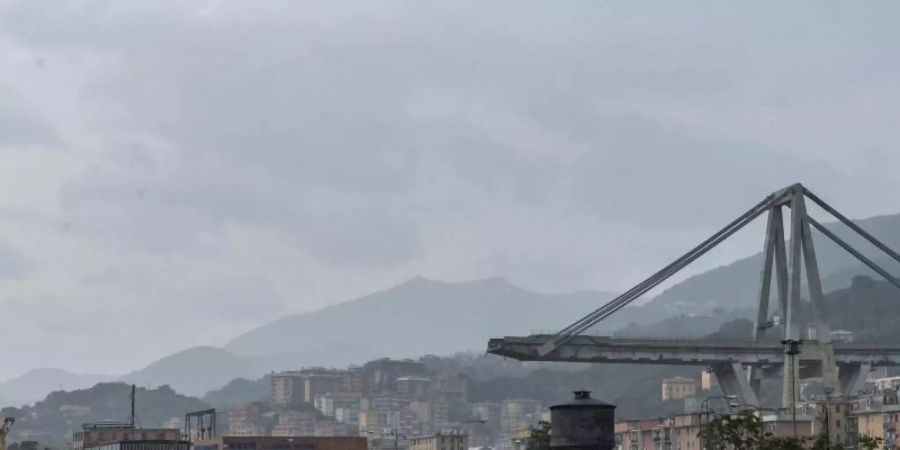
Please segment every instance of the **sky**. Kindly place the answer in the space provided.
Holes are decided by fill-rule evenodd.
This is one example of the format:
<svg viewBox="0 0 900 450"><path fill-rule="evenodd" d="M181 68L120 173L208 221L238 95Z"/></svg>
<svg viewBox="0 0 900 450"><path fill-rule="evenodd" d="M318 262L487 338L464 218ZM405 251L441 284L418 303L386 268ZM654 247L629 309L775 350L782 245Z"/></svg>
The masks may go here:
<svg viewBox="0 0 900 450"><path fill-rule="evenodd" d="M7 344L0 380L35 367L61 367L80 372L121 374L193 345L221 345L241 333L287 313L313 310L421 276L450 282L497 276L543 292L627 289L775 190L798 180L853 218L899 212L900 165L900 5L895 2L735 2L327 1L32 1L0 0L0 315ZM687 273L696 273L756 251L762 244L758 225L702 260Z"/></svg>

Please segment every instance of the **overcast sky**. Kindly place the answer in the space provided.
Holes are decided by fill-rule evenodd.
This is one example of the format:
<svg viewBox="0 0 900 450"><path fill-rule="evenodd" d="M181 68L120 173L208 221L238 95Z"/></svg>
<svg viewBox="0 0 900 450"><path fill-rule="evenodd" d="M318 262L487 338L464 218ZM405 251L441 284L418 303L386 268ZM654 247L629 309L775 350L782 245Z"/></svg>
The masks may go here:
<svg viewBox="0 0 900 450"><path fill-rule="evenodd" d="M627 288L777 188L799 180L853 217L899 212L900 4L893 2L692 2L363 1L320 2L110 1L0 1L0 315L6 344L0 379L37 366L119 374L194 344L220 345L241 332L288 312L312 310L421 275L447 281L502 275L517 284L549 292ZM752 230L702 261L694 272L726 262L760 248L762 236Z"/></svg>

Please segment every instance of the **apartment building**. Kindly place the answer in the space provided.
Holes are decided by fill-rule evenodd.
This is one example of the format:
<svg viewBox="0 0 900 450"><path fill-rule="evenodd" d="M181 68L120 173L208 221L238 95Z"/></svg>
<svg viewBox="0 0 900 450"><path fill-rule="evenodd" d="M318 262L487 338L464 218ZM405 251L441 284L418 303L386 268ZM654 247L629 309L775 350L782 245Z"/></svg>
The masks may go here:
<svg viewBox="0 0 900 450"><path fill-rule="evenodd" d="M443 434L440 433L429 436L409 438L409 450L468 450L468 434L456 433Z"/></svg>
<svg viewBox="0 0 900 450"><path fill-rule="evenodd" d="M237 407L230 410L228 416L228 434L232 436L256 436L268 434L268 430L262 415L263 411L258 405L251 404Z"/></svg>
<svg viewBox="0 0 900 450"><path fill-rule="evenodd" d="M91 447L96 447L107 444L130 441L181 441L181 429L153 428L136 428L129 423L107 423L92 423L84 424L81 431L73 433L73 449L80 450Z"/></svg>
<svg viewBox="0 0 900 450"><path fill-rule="evenodd" d="M541 418L544 409L541 403L537 400L525 399L517 399L513 400L506 400L501 404L500 429L507 432L514 432L537 425Z"/></svg>
<svg viewBox="0 0 900 450"><path fill-rule="evenodd" d="M698 382L694 379L683 377L674 377L672 378L664 379L661 386L662 395L661 396L663 401L683 399L685 398L692 397L696 394L698 386Z"/></svg>

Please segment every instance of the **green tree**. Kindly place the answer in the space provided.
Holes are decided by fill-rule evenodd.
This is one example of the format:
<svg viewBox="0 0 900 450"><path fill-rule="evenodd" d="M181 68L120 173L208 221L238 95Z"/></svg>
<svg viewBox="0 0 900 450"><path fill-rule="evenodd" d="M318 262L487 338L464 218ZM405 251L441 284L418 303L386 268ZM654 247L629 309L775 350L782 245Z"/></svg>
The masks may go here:
<svg viewBox="0 0 900 450"><path fill-rule="evenodd" d="M763 440L764 436L760 419L753 411L742 411L736 414L721 415L710 421L699 435L707 450L749 450L758 448Z"/></svg>
<svg viewBox="0 0 900 450"><path fill-rule="evenodd" d="M791 437L776 437L769 435L765 435L760 443L759 450L805 450L802 439Z"/></svg>
<svg viewBox="0 0 900 450"><path fill-rule="evenodd" d="M828 435L824 433L820 433L816 438L813 443L812 450L844 450L844 445L838 442L833 442L830 440Z"/></svg>
<svg viewBox="0 0 900 450"><path fill-rule="evenodd" d="M700 434L704 448L708 450L801 450L805 448L802 440L791 437L776 437L764 432L761 420L754 411L747 410L739 413L719 416L709 422Z"/></svg>
<svg viewBox="0 0 900 450"><path fill-rule="evenodd" d="M529 439L527 445L527 450L550 450L550 444L551 426L549 422L545 421L540 421L537 427L533 427L531 430Z"/></svg>
<svg viewBox="0 0 900 450"><path fill-rule="evenodd" d="M877 450L881 448L883 443L884 443L884 439L880 437L873 437L866 435L860 435L859 438L859 448L862 450Z"/></svg>

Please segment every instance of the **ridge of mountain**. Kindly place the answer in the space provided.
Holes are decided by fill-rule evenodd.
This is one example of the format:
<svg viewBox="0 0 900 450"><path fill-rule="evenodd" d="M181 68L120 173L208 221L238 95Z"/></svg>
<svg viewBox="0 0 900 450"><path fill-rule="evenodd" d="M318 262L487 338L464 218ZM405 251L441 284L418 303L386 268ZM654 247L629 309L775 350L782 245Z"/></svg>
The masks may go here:
<svg viewBox="0 0 900 450"><path fill-rule="evenodd" d="M205 392L207 386L212 385L223 386L233 378L251 376L255 374L245 359L220 348L208 346L202 346L186 349L164 357L151 363L145 367L120 377L119 381L142 386L157 386L163 384L169 384L178 392L190 395Z"/></svg>
<svg viewBox="0 0 900 450"><path fill-rule="evenodd" d="M71 444L72 433L80 429L80 423L115 420L127 421L131 413L129 399L132 390L128 384L120 382L99 382L88 388L52 392L30 405L19 407L6 407L0 410L0 415L16 417L16 425L10 432L10 440L18 441L35 439L37 429L40 442L55 448L64 448ZM179 427L185 412L210 408L208 404L196 398L186 396L176 392L171 387L162 385L150 390L139 386L135 393L135 423L145 428Z"/></svg>
<svg viewBox="0 0 900 450"><path fill-rule="evenodd" d="M57 368L36 368L28 371L23 374L0 383L0 404L8 406L29 404L44 398L50 392L56 390L67 390L88 388L98 383L113 380L115 376L99 374L80 374Z"/></svg>
<svg viewBox="0 0 900 450"><path fill-rule="evenodd" d="M59 376L40 380L29 395L12 401L0 395L0 401L6 405L24 404L39 400L62 383L67 387L88 388L97 382L113 380L145 386L168 385L180 393L197 397L221 388L236 378L256 379L271 372L309 366L344 367L382 357L416 357L426 354L451 354L464 350L482 350L487 339L499 333L528 333L538 328L563 326L606 302L614 294L591 291L584 291L562 294L540 294L514 285L501 278L489 278L458 283L430 280L418 277L386 289L312 312L286 316L239 337L224 348L205 346L189 348L161 358L142 368L119 377L106 375L78 385L68 381L67 372L59 370Z"/></svg>
<svg viewBox="0 0 900 450"><path fill-rule="evenodd" d="M736 309L754 307L759 287L759 275L762 265L762 256L761 252L687 278L669 287L643 306L665 310L668 315L682 313L707 313L715 308ZM819 264L820 274L828 291L848 287L854 275L872 274L872 271L857 261L844 250L819 233L814 232L813 237ZM873 217L853 221L889 247L900 249L900 213ZM876 249L841 223L831 222L824 225L838 236L852 245L869 258L884 264L886 269L896 272L900 265L890 262Z"/></svg>
<svg viewBox="0 0 900 450"><path fill-rule="evenodd" d="M353 342L345 333L352 330L358 341L366 344L371 350L370 357L413 357L425 354L448 354L465 350L482 350L487 339L503 334L528 333L538 329L562 326L600 306L615 295L607 292L585 291L562 294L545 294L529 291L498 277L457 283L431 280L418 277L392 287L315 311L289 315L242 334L227 344L225 348L237 354L257 356L295 351L307 351L317 346L329 346L336 342Z"/></svg>

